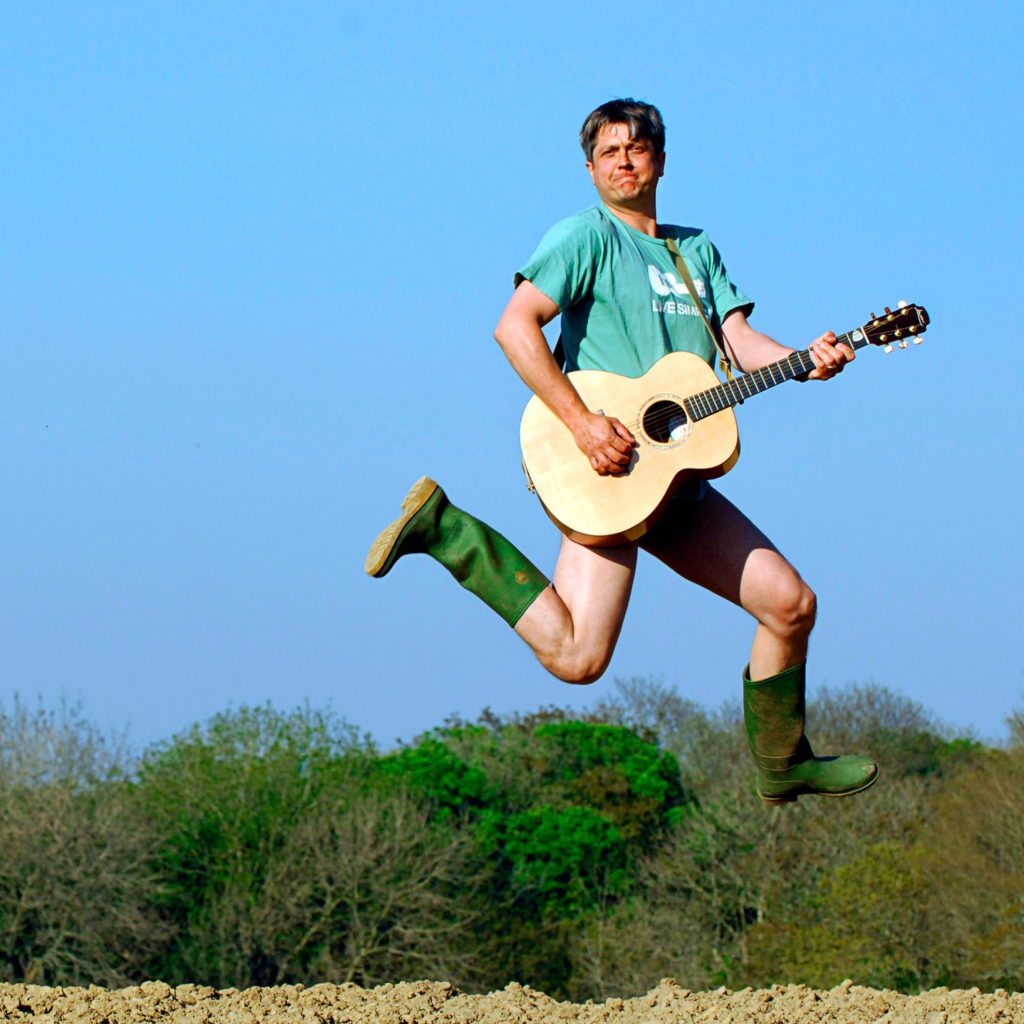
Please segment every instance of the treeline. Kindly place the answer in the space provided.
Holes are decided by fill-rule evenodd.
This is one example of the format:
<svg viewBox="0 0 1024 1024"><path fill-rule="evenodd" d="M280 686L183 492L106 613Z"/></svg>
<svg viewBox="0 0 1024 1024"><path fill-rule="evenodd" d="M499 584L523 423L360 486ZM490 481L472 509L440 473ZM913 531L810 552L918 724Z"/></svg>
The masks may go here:
<svg viewBox="0 0 1024 1024"><path fill-rule="evenodd" d="M884 772L875 789L846 801L812 800L768 810L752 790L753 772L737 708L707 711L652 683L634 679L585 715L553 710L471 723L455 719L397 751L384 752L332 715L304 707L286 714L266 707L229 711L136 755L69 708L32 710L19 703L0 713L0 980L53 984L125 984L147 979L240 988L255 984L447 979L468 990L498 989L513 979L573 1000L640 993L668 975L692 989L797 982L829 987L844 979L910 991L940 985L1024 989L1024 715L1014 715L1011 742L999 749L950 732L914 703L874 685L821 693L810 709L809 731L818 750L872 753Z"/></svg>

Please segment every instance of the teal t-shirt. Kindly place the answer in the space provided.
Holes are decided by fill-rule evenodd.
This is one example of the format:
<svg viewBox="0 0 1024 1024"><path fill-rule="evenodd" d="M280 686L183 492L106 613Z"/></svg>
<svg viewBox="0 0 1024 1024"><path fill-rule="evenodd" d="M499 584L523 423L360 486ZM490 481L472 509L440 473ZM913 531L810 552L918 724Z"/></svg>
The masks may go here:
<svg viewBox="0 0 1024 1024"><path fill-rule="evenodd" d="M555 225L546 234L532 257L516 276L516 285L526 278L559 306L567 369L601 369L632 377L642 376L659 358L672 351L691 351L714 365L717 352L703 321L676 272L673 258L663 238L652 238L626 224L601 206L592 207ZM716 330L730 312L739 308L749 315L754 303L731 283L717 250L702 230L661 224L658 230L675 241L691 273L697 293Z"/></svg>

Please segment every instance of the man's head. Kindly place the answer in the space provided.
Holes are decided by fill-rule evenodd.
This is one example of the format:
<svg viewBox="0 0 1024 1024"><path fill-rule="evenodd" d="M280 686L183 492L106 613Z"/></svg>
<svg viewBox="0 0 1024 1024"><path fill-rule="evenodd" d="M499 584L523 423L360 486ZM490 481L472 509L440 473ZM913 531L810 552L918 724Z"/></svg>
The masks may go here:
<svg viewBox="0 0 1024 1024"><path fill-rule="evenodd" d="M664 172L664 153L665 127L659 111L653 105L627 98L610 101L596 108L585 120L580 133L580 143L587 158L586 165L601 198L607 205L631 208L653 206L657 182Z"/></svg>

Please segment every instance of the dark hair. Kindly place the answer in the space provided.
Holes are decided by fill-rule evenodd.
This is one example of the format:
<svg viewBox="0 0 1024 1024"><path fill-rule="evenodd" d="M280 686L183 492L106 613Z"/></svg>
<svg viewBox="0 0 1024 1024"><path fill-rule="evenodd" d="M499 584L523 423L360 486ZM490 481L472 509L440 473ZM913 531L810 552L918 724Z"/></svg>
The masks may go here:
<svg viewBox="0 0 1024 1024"><path fill-rule="evenodd" d="M628 127L630 139L644 139L652 143L657 154L664 152L665 126L659 110L653 105L630 98L610 100L596 108L585 120L580 132L580 143L588 162L592 162L594 145L602 129L610 125L624 124Z"/></svg>

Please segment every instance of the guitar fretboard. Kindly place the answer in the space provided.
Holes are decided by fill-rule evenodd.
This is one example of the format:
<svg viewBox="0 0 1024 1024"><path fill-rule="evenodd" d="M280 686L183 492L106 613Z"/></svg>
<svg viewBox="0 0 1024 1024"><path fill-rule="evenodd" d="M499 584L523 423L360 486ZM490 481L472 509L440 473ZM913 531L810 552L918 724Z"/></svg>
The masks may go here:
<svg viewBox="0 0 1024 1024"><path fill-rule="evenodd" d="M685 399L683 404L690 419L696 421L741 403L756 394L812 371L816 367L807 348L793 353L786 358L742 375ZM859 328L838 337L836 344L846 344L856 351L869 343L863 330Z"/></svg>

